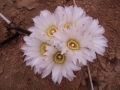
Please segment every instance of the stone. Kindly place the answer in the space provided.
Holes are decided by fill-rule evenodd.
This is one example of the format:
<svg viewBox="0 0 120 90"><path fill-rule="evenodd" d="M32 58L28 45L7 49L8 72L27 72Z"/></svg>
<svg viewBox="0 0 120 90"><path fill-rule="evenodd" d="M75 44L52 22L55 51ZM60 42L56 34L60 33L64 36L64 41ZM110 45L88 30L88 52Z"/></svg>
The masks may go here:
<svg viewBox="0 0 120 90"><path fill-rule="evenodd" d="M35 76L33 77L35 81L39 82L39 79Z"/></svg>
<svg viewBox="0 0 120 90"><path fill-rule="evenodd" d="M116 57L119 61L120 59L120 53L116 53Z"/></svg>
<svg viewBox="0 0 120 90"><path fill-rule="evenodd" d="M1 75L4 71L4 65L1 65L0 68L0 73Z"/></svg>
<svg viewBox="0 0 120 90"><path fill-rule="evenodd" d="M101 83L99 87L99 90L103 90L107 84L105 83Z"/></svg>
<svg viewBox="0 0 120 90"><path fill-rule="evenodd" d="M120 72L120 65L118 65L115 67L115 71Z"/></svg>
<svg viewBox="0 0 120 90"><path fill-rule="evenodd" d="M23 8L24 7L28 9L29 10L36 8L36 6L40 5L38 4L39 3L35 1L37 0L19 0L21 1L18 0L17 3L18 3L17 6L19 8Z"/></svg>

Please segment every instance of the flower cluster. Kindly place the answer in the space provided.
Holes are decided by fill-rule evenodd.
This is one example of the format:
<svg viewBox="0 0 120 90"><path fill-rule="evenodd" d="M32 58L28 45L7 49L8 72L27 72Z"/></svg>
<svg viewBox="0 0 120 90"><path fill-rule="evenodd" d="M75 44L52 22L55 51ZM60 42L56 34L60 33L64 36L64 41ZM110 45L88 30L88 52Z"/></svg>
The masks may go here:
<svg viewBox="0 0 120 90"><path fill-rule="evenodd" d="M63 7L59 6L55 9L54 13L52 13L47 10L45 10L41 11L40 15L33 18L34 24L34 26L27 29L33 33L29 36L25 36L24 39L25 43L21 48L24 52L25 57L26 65L29 65L34 68L34 72L40 74L42 74L42 78L44 78L50 74L51 72L52 74L52 80L56 83L57 81L60 85L60 83L63 77L68 78L71 82L75 76L73 72L73 71L77 71L81 69L81 66L86 65L87 65L87 61L91 61L92 62L96 57L96 53L103 55L105 51L105 47L107 47L107 40L102 34L104 33L104 29L103 27L99 25L99 21L95 20L91 17L87 16L84 10L79 7L75 6Z"/></svg>

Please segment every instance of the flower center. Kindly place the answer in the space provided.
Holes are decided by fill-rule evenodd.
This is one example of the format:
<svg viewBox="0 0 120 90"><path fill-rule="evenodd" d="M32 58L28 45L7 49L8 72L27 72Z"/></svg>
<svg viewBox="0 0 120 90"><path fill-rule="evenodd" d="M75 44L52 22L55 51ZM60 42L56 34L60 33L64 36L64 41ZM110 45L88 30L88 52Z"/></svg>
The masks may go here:
<svg viewBox="0 0 120 90"><path fill-rule="evenodd" d="M80 45L79 44L76 40L70 39L69 41L68 39L67 46L68 48L72 50L79 50L80 49Z"/></svg>
<svg viewBox="0 0 120 90"><path fill-rule="evenodd" d="M69 29L71 25L72 24L67 22L64 26L64 28L65 28Z"/></svg>
<svg viewBox="0 0 120 90"><path fill-rule="evenodd" d="M49 37L53 37L53 34L57 31L57 27L53 26L50 26L47 30L47 34Z"/></svg>
<svg viewBox="0 0 120 90"><path fill-rule="evenodd" d="M46 46L49 44L46 43L42 43L40 47L40 51L43 56L44 54L47 50L46 51Z"/></svg>
<svg viewBox="0 0 120 90"><path fill-rule="evenodd" d="M65 59L65 55L63 53L62 55L60 51L59 51L55 53L53 58L54 58L55 63L61 64L64 63Z"/></svg>

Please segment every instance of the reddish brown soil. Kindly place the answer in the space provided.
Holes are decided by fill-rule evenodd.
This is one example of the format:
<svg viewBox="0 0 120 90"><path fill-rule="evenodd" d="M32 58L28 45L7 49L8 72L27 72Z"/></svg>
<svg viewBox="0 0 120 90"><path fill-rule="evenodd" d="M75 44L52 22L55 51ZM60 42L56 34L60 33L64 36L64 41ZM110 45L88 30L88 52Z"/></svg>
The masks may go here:
<svg viewBox="0 0 120 90"><path fill-rule="evenodd" d="M104 36L109 40L108 44L108 48L106 48L106 51L104 56L97 55L97 59L92 63L89 63L89 65L92 77L95 90L120 90L120 0L76 0L77 5L83 8L87 13L89 15L99 20L101 25L105 26L105 32ZM24 60L23 53L20 49L24 41L23 40L23 36L25 36L25 34L19 33L21 34L18 38L6 45L1 48L0 49L0 90L90 90L89 77L88 79L87 68L83 67L81 71L75 73L77 77L72 81L71 82L64 78L61 84L54 84L51 79L51 75L46 78L42 80L41 75L35 75L33 71L30 67L26 67ZM22 28L26 29L31 26L33 26L32 18L39 14L41 10L47 9L53 12L55 8L59 5L63 6L66 5L73 5L72 0L0 0L0 12L2 13L12 21L16 24ZM14 30L10 31L11 30L7 30L7 24L0 17L0 42L5 39L11 36L11 34L15 32Z"/></svg>

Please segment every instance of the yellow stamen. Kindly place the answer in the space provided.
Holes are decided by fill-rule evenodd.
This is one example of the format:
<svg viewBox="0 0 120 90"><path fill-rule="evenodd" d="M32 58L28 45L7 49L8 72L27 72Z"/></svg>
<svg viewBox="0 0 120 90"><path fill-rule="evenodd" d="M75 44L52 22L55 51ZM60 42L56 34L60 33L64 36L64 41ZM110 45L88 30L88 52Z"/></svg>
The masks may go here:
<svg viewBox="0 0 120 90"><path fill-rule="evenodd" d="M71 25L72 24L67 22L64 26L64 28L65 28L69 29Z"/></svg>
<svg viewBox="0 0 120 90"><path fill-rule="evenodd" d="M43 56L44 54L47 50L46 51L46 46L49 44L46 43L42 43L40 47L40 51Z"/></svg>
<svg viewBox="0 0 120 90"><path fill-rule="evenodd" d="M53 34L57 31L57 27L53 26L50 26L47 30L47 32L46 32L49 37L53 37Z"/></svg>
<svg viewBox="0 0 120 90"><path fill-rule="evenodd" d="M66 58L64 54L60 54L62 53L59 51L55 53L53 58L55 62L56 63L60 64L64 63L65 59Z"/></svg>
<svg viewBox="0 0 120 90"><path fill-rule="evenodd" d="M70 39L69 41L68 39L67 46L68 48L72 50L79 50L80 49L80 45L79 44L76 40Z"/></svg>

